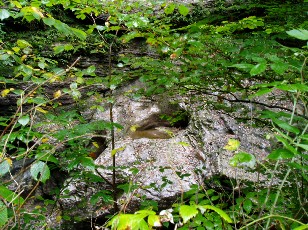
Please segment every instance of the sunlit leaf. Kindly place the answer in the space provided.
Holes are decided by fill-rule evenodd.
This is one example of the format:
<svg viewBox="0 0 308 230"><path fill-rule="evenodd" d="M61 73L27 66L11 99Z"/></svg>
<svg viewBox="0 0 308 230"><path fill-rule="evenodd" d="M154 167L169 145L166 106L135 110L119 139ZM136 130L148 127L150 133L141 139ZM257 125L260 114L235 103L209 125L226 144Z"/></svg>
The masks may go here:
<svg viewBox="0 0 308 230"><path fill-rule="evenodd" d="M189 8L188 8L184 5L179 5L178 8L180 14L184 16L186 16L189 12Z"/></svg>
<svg viewBox="0 0 308 230"><path fill-rule="evenodd" d="M149 215L148 218L148 223L150 226L157 227L161 227L162 225L160 221L160 217L157 215Z"/></svg>
<svg viewBox="0 0 308 230"><path fill-rule="evenodd" d="M179 213L182 219L183 219L183 223L187 223L191 218L195 217L198 213L197 207L196 206L182 205L181 205L179 209Z"/></svg>
<svg viewBox="0 0 308 230"><path fill-rule="evenodd" d="M168 14L166 15L171 14L174 12L176 5L173 3L171 3L167 5L164 10L165 14Z"/></svg>
<svg viewBox="0 0 308 230"><path fill-rule="evenodd" d="M0 177L4 175L8 172L9 172L9 170L12 165L12 160L8 158L5 158L0 164Z"/></svg>
<svg viewBox="0 0 308 230"><path fill-rule="evenodd" d="M220 217L221 217L226 221L229 223L233 223L232 219L222 210L214 206L210 205L199 205L198 207L203 214L207 209L209 209L215 211L216 213L220 215Z"/></svg>
<svg viewBox="0 0 308 230"><path fill-rule="evenodd" d="M40 181L44 183L50 178L50 171L48 166L45 162L41 161L37 161L31 165L30 171L31 175L35 180Z"/></svg>
<svg viewBox="0 0 308 230"><path fill-rule="evenodd" d="M48 111L43 109L44 108L38 107L35 108L35 109L40 112L45 114L49 112Z"/></svg>
<svg viewBox="0 0 308 230"><path fill-rule="evenodd" d="M287 31L286 33L293 37L294 37L301 40L308 40L308 30L300 29L295 29L293 30Z"/></svg>
<svg viewBox="0 0 308 230"><path fill-rule="evenodd" d="M27 125L29 123L30 119L29 115L24 115L26 116L22 116L22 117L18 119L18 123L19 123L23 126Z"/></svg>
<svg viewBox="0 0 308 230"><path fill-rule="evenodd" d="M10 17L10 12L8 10L4 9L0 9L0 20L3 20Z"/></svg>

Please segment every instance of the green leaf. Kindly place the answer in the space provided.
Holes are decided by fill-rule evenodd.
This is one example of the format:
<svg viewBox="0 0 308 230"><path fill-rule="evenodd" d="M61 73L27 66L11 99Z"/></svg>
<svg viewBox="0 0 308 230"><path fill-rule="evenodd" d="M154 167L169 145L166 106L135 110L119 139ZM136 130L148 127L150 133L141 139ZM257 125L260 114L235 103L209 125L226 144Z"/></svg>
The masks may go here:
<svg viewBox="0 0 308 230"><path fill-rule="evenodd" d="M152 214L148 216L148 222L149 226L158 227L162 226L160 221L160 217L158 215L154 215Z"/></svg>
<svg viewBox="0 0 308 230"><path fill-rule="evenodd" d="M302 225L293 229L294 230L303 230L308 229L308 224L304 225Z"/></svg>
<svg viewBox="0 0 308 230"><path fill-rule="evenodd" d="M6 206L0 199L0 227L4 226L7 223L8 219L8 211Z"/></svg>
<svg viewBox="0 0 308 230"><path fill-rule="evenodd" d="M301 40L308 40L308 30L300 29L296 30L298 29L294 29L294 30L287 31L286 33L293 37L294 37Z"/></svg>
<svg viewBox="0 0 308 230"><path fill-rule="evenodd" d="M274 63L270 65L273 71L274 70L277 74L281 75L284 74L285 71L289 68L288 64L287 64L283 62L277 62L275 63Z"/></svg>
<svg viewBox="0 0 308 230"><path fill-rule="evenodd" d="M53 18L43 18L43 22L47 25L49 26L53 26L55 23L55 19Z"/></svg>
<svg viewBox="0 0 308 230"><path fill-rule="evenodd" d="M251 64L242 63L240 64L235 64L228 67L233 67L244 70L245 71L249 71L255 66Z"/></svg>
<svg viewBox="0 0 308 230"><path fill-rule="evenodd" d="M9 172L10 167L11 165L10 166L11 160L9 159L4 159L4 161L0 163L0 177L4 175L8 172Z"/></svg>
<svg viewBox="0 0 308 230"><path fill-rule="evenodd" d="M5 9L0 9L0 20L3 20L10 17L11 16L9 11Z"/></svg>
<svg viewBox="0 0 308 230"><path fill-rule="evenodd" d="M81 165L93 171L95 170L95 164L92 158L90 157L83 157L79 159L81 160L80 161Z"/></svg>
<svg viewBox="0 0 308 230"><path fill-rule="evenodd" d="M55 46L53 49L55 54L58 54L64 51L65 49L66 48L62 45L57 45L59 46Z"/></svg>
<svg viewBox="0 0 308 230"><path fill-rule="evenodd" d="M88 75L92 76L96 74L95 73L96 67L93 65L90 66L86 69L82 71L84 75Z"/></svg>
<svg viewBox="0 0 308 230"><path fill-rule="evenodd" d="M297 146L306 150L307 152L308 150L308 144L296 144Z"/></svg>
<svg viewBox="0 0 308 230"><path fill-rule="evenodd" d="M18 42L16 42L18 46L19 47L23 49L28 47L32 47L31 44L24 40L20 39L18 40L16 41Z"/></svg>
<svg viewBox="0 0 308 230"><path fill-rule="evenodd" d="M67 35L67 36L71 34L71 30L69 29L71 29L67 24L60 22L62 21L56 20L55 19L55 23L53 25L57 30L65 35Z"/></svg>
<svg viewBox="0 0 308 230"><path fill-rule="evenodd" d="M178 8L180 14L184 16L186 16L189 12L189 8L188 8L184 5L179 5Z"/></svg>
<svg viewBox="0 0 308 230"><path fill-rule="evenodd" d="M12 203L16 205L20 205L24 203L24 199L14 192L13 192L4 186L0 186L0 194L1 198L2 198L10 203Z"/></svg>
<svg viewBox="0 0 308 230"><path fill-rule="evenodd" d="M50 178L50 171L48 166L45 162L41 161L38 161L33 164L32 165L30 169L31 176L36 180L40 181L44 183Z"/></svg>
<svg viewBox="0 0 308 230"><path fill-rule="evenodd" d="M222 210L214 206L210 205L199 205L198 208L200 209L201 213L203 213L208 209L215 211L216 213L220 215L221 219L222 218L229 223L233 223L232 219Z"/></svg>
<svg viewBox="0 0 308 230"><path fill-rule="evenodd" d="M56 164L59 164L59 162L57 158L52 155L52 153L41 152L37 154L36 153L35 159L39 160L44 161L52 162Z"/></svg>
<svg viewBox="0 0 308 230"><path fill-rule="evenodd" d="M18 123L19 123L23 126L27 125L29 123L30 119L29 115L24 115L26 116L22 116L22 117L18 119Z"/></svg>
<svg viewBox="0 0 308 230"><path fill-rule="evenodd" d="M282 142L286 149L287 149L295 155L298 155L299 154L297 150L292 146L289 144L291 141L292 140L289 140L280 136L276 135L274 136L276 137L278 141Z"/></svg>
<svg viewBox="0 0 308 230"><path fill-rule="evenodd" d="M261 63L260 63L254 66L250 71L250 75L252 76L257 75L265 71L266 69L266 64L267 63L263 62Z"/></svg>
<svg viewBox="0 0 308 230"><path fill-rule="evenodd" d="M231 158L229 164L234 167L245 167L254 168L256 161L255 157L251 154L243 152L240 152Z"/></svg>
<svg viewBox="0 0 308 230"><path fill-rule="evenodd" d="M288 124L287 122L274 118L272 118L272 121L281 128L289 132L296 133L294 134L299 134L300 132L301 131L297 128Z"/></svg>
<svg viewBox="0 0 308 230"><path fill-rule="evenodd" d="M87 36L87 34L83 31L79 29L73 28L71 28L72 33L81 40L85 40Z"/></svg>
<svg viewBox="0 0 308 230"><path fill-rule="evenodd" d="M293 153L286 149L276 149L267 156L268 158L273 160L288 159L292 158L294 155Z"/></svg>
<svg viewBox="0 0 308 230"><path fill-rule="evenodd" d="M181 205L179 208L179 213L183 220L183 223L187 223L191 218L195 217L198 213L197 207L193 205L190 206L186 205Z"/></svg>
<svg viewBox="0 0 308 230"><path fill-rule="evenodd" d="M245 211L249 214L251 212L252 208L253 204L252 206L252 201L249 199L245 199L245 201L243 203L243 207Z"/></svg>
<svg viewBox="0 0 308 230"><path fill-rule="evenodd" d="M172 14L173 13L176 6L174 3L171 3L167 5L164 11L166 15L167 14L168 16L168 14Z"/></svg>
<svg viewBox="0 0 308 230"><path fill-rule="evenodd" d="M259 90L258 91L251 95L249 95L249 99L255 98L256 97L261 96L268 93L272 92L274 89L275 88L263 88Z"/></svg>

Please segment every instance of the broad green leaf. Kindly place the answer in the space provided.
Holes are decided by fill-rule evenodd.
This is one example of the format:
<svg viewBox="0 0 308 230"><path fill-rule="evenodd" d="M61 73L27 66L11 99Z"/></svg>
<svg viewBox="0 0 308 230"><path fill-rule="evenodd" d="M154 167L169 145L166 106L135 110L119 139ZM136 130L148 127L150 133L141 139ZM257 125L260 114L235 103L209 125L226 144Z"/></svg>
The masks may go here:
<svg viewBox="0 0 308 230"><path fill-rule="evenodd" d="M251 200L249 199L245 199L245 201L243 203L243 207L245 211L249 214L251 212L252 208L253 205Z"/></svg>
<svg viewBox="0 0 308 230"><path fill-rule="evenodd" d="M53 18L43 18L43 22L47 25L49 26L53 26L55 23L55 19Z"/></svg>
<svg viewBox="0 0 308 230"><path fill-rule="evenodd" d="M245 167L254 168L256 161L255 157L251 154L243 152L240 152L231 158L229 164L234 167Z"/></svg>
<svg viewBox="0 0 308 230"><path fill-rule="evenodd" d="M95 170L95 164L93 160L93 158L89 157L82 157L81 159L80 157L80 162L82 166L87 168L93 171Z"/></svg>
<svg viewBox="0 0 308 230"><path fill-rule="evenodd" d="M3 162L0 163L0 177L4 175L8 172L9 172L9 170L12 164L12 160L8 158L5 158Z"/></svg>
<svg viewBox="0 0 308 230"><path fill-rule="evenodd" d="M298 84L285 84L277 85L276 88L286 91L291 92L297 92L299 91L304 92L308 92L308 85L302 84L296 83Z"/></svg>
<svg viewBox="0 0 308 230"><path fill-rule="evenodd" d="M14 192L13 192L4 186L0 186L0 197L7 201L16 205L22 205L20 204L24 203L24 199Z"/></svg>
<svg viewBox="0 0 308 230"><path fill-rule="evenodd" d="M168 14L166 15L171 14L175 11L174 10L176 5L173 3L169 3L171 4L168 4L164 10L165 14Z"/></svg>
<svg viewBox="0 0 308 230"><path fill-rule="evenodd" d="M281 128L285 130L293 133L298 134L300 133L300 130L299 129L295 127L290 125L285 121L280 120L275 118L272 118L272 121Z"/></svg>
<svg viewBox="0 0 308 230"><path fill-rule="evenodd" d="M93 65L90 66L86 69L82 71L84 75L88 75L92 76L96 74L95 73L96 67Z"/></svg>
<svg viewBox="0 0 308 230"><path fill-rule="evenodd" d="M1 62L2 61L6 60L11 56L8 54L1 54L0 57Z"/></svg>
<svg viewBox="0 0 308 230"><path fill-rule="evenodd" d="M16 41L18 42L16 42L18 46L19 47L23 49L28 47L32 47L31 44L24 40L20 39L18 40Z"/></svg>
<svg viewBox="0 0 308 230"><path fill-rule="evenodd" d="M201 213L203 213L208 209L215 211L216 213L220 215L221 219L222 218L229 223L233 223L232 219L222 210L214 206L210 205L199 205L198 208L200 209Z"/></svg>
<svg viewBox="0 0 308 230"><path fill-rule="evenodd" d="M195 217L198 213L197 207L196 206L182 205L179 208L179 213L182 219L183 219L183 223L187 223L191 218Z"/></svg>
<svg viewBox="0 0 308 230"><path fill-rule="evenodd" d="M276 137L278 141L282 142L285 148L287 149L295 155L298 155L299 154L297 150L292 146L290 144L291 140L289 140L281 136L275 135L275 137Z"/></svg>
<svg viewBox="0 0 308 230"><path fill-rule="evenodd" d="M286 149L276 149L267 156L268 158L273 160L288 159L292 158L294 155L293 153Z"/></svg>
<svg viewBox="0 0 308 230"><path fill-rule="evenodd" d="M263 88L259 90L253 94L249 96L249 99L255 98L256 97L261 96L268 93L272 92L274 89L275 88Z"/></svg>
<svg viewBox="0 0 308 230"><path fill-rule="evenodd" d="M55 20L55 23L53 25L57 30L67 36L70 35L72 34L70 33L72 33L70 29L71 29L68 25L58 20Z"/></svg>
<svg viewBox="0 0 308 230"><path fill-rule="evenodd" d="M59 46L55 46L53 49L55 54L58 54L64 51L65 49L66 48L62 45L57 45Z"/></svg>
<svg viewBox="0 0 308 230"><path fill-rule="evenodd" d="M36 180L40 181L44 183L50 178L50 171L48 166L45 162L41 161L37 161L31 165L30 172L32 177Z"/></svg>
<svg viewBox="0 0 308 230"><path fill-rule="evenodd" d="M250 75L252 76L260 74L266 70L266 64L267 63L264 62L260 63L254 66L250 71Z"/></svg>
<svg viewBox="0 0 308 230"><path fill-rule="evenodd" d="M307 152L308 150L308 144L296 144L297 146L302 148L306 150Z"/></svg>
<svg viewBox="0 0 308 230"><path fill-rule="evenodd" d="M178 8L180 14L184 16L186 16L189 12L189 8L188 8L184 5L179 5Z"/></svg>
<svg viewBox="0 0 308 230"><path fill-rule="evenodd" d="M23 126L25 126L29 123L30 119L29 115L24 115L26 116L22 116L22 117L18 119L18 123L19 123Z"/></svg>
<svg viewBox="0 0 308 230"><path fill-rule="evenodd" d="M274 63L270 65L273 71L274 70L277 74L281 75L285 73L285 72L289 67L289 65L283 62L278 62Z"/></svg>
<svg viewBox="0 0 308 230"><path fill-rule="evenodd" d="M293 30L287 31L286 33L293 37L294 37L301 40L308 40L308 30L300 29L295 29Z"/></svg>
<svg viewBox="0 0 308 230"><path fill-rule="evenodd" d="M8 219L8 211L6 206L0 199L0 227L4 226L7 223Z"/></svg>
<svg viewBox="0 0 308 230"><path fill-rule="evenodd" d="M71 28L72 33L81 40L85 40L87 36L87 34L83 31L79 29L73 28Z"/></svg>
<svg viewBox="0 0 308 230"><path fill-rule="evenodd" d="M240 142L238 140L234 139L229 139L227 145L223 148L230 151L234 151L238 149L240 145Z"/></svg>
<svg viewBox="0 0 308 230"><path fill-rule="evenodd" d="M41 152L37 154L36 153L35 159L42 161L46 161L55 163L56 164L60 163L59 162L57 158L52 155L52 153Z"/></svg>
<svg viewBox="0 0 308 230"><path fill-rule="evenodd" d="M10 17L10 12L8 10L4 9L0 9L0 20L3 20Z"/></svg>

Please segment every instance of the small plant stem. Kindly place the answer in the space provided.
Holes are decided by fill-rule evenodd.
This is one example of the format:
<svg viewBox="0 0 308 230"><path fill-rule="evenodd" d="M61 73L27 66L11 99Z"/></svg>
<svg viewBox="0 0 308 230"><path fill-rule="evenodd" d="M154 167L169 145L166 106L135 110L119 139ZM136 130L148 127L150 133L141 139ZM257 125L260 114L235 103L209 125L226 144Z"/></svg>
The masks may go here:
<svg viewBox="0 0 308 230"><path fill-rule="evenodd" d="M113 204L114 212L116 212L118 211L117 200L116 181L116 154L113 154L112 157L112 180L113 200ZM113 45L115 41L115 37L112 42L111 42L109 46L108 61L108 69L110 94L111 97L113 96L113 91L111 87L112 75L112 51ZM109 110L109 119L112 126L111 131L111 149L114 150L115 148L115 136L113 122L114 124L113 113L113 105L114 103L110 97ZM117 30L115 36L117 36L118 32Z"/></svg>

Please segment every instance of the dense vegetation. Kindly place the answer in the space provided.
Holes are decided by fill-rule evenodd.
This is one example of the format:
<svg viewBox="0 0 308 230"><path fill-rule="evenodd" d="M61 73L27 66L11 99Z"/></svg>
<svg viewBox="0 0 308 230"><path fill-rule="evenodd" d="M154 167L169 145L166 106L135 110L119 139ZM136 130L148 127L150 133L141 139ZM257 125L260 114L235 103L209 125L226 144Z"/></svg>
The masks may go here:
<svg viewBox="0 0 308 230"><path fill-rule="evenodd" d="M124 214L120 212L104 224L113 229L149 229L160 225L164 217L164 227L174 223L180 229L308 229L308 215L308 159L307 56L308 40L307 1L265 1L254 0L214 1L207 6L177 4L160 1L146 1L146 5L135 2L122 1L50 0L18 0L0 2L0 83L1 99L11 100L16 104L0 112L0 226L5 229L22 229L49 228L47 221L47 208L56 205L66 188L61 183L45 197L33 197L36 189L60 172L68 178L79 178L88 183L105 181L95 174L96 167L87 147L92 138L98 138L106 131L111 133L111 144L114 149L114 131L121 128L121 124L114 124L112 114L114 99L113 91L127 82L138 79L148 86L144 89L130 92L130 96L135 98L161 94L167 92L174 95L191 95L191 100L200 100L205 95L209 96L205 104L213 109L222 109L231 114L238 108L226 102L262 105L262 111L256 111L257 116L252 117L249 111L241 117L242 121L251 121L251 125L271 126L273 131L267 138L275 138L277 144L264 162L256 162L253 153L240 152L238 141L231 139L225 149L238 153L230 163L235 167L247 164L269 177L269 184L262 186L249 182L241 186L241 190L226 191L223 183L234 189L235 183L232 179L212 178L218 186L201 189L196 186L186 193L181 201L159 215L156 202L145 203L136 214ZM100 111L102 102L109 103L110 121L90 122L79 112L90 95L98 100L90 109ZM22 172L12 172L12 164L17 161L25 162L36 184L27 192L18 184L14 185L14 176ZM104 190L92 197L91 202L95 203L101 198L112 204L117 213L116 199L117 183L114 175L111 191ZM83 68L77 64L83 56L98 57L107 71L99 74L94 65ZM137 41L147 45L143 55L131 53L118 53L121 49ZM37 206L30 210L28 205L34 198L46 206ZM48 132L43 128L48 124L56 124L60 129ZM268 94L276 104L271 104L258 100ZM58 216L56 221L68 220L74 217L64 214ZM115 176L117 154L113 151L113 170ZM50 91L50 85L58 85L55 91ZM69 110L64 106L64 102L70 104Z"/></svg>

